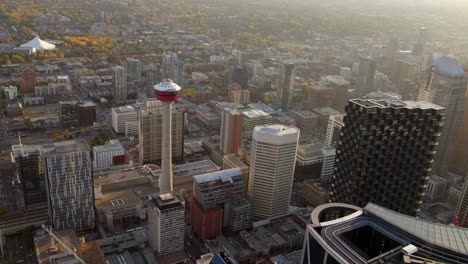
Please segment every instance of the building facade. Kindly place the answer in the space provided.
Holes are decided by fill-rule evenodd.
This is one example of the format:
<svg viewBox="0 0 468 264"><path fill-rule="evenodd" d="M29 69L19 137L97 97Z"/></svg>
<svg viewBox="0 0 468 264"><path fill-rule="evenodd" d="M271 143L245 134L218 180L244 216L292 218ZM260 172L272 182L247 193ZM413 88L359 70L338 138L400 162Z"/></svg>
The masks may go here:
<svg viewBox="0 0 468 264"><path fill-rule="evenodd" d="M280 79L278 85L277 94L280 108L284 112L288 112L292 99L293 92L294 86L294 64L285 63L281 65L280 72Z"/></svg>
<svg viewBox="0 0 468 264"><path fill-rule="evenodd" d="M76 231L81 231L94 228L95 224L94 197L91 152L85 140L70 140L56 143L45 146L44 144L46 180L49 208L49 217L54 229L59 230L72 229Z"/></svg>
<svg viewBox="0 0 468 264"><path fill-rule="evenodd" d="M253 136L248 189L247 194L247 198L251 203L255 219L263 219L285 215L288 211L291 194L299 135L299 129L280 125L266 125L264 126L258 126L254 129Z"/></svg>
<svg viewBox="0 0 468 264"><path fill-rule="evenodd" d="M119 134L120 133L125 133L125 124L128 122L134 122L138 120L138 113L133 106L127 105L129 106L124 106L112 108L111 112L112 118L112 126L114 131Z"/></svg>
<svg viewBox="0 0 468 264"><path fill-rule="evenodd" d="M184 217L185 211L185 202L178 194L170 192L163 194L150 196L150 200L148 204L148 222L149 240L152 250L160 256L166 255L184 250L184 241L185 221Z"/></svg>
<svg viewBox="0 0 468 264"><path fill-rule="evenodd" d="M116 66L112 68L112 92L113 100L117 102L123 102L127 101L127 93L128 95L127 86L127 74L125 68L121 66Z"/></svg>
<svg viewBox="0 0 468 264"><path fill-rule="evenodd" d="M344 126L341 131L342 137L337 148L335 164L335 172L331 182L330 200L334 202L344 202L360 206L373 202L405 214L415 216L419 211L426 192L428 179L431 172L431 166L434 161L437 144L445 117L445 108L428 102L375 100L354 99L349 102L344 120Z"/></svg>
<svg viewBox="0 0 468 264"><path fill-rule="evenodd" d="M362 97L368 94L369 93L374 91L374 86L376 69L376 65L375 61L370 58L361 58L359 65L359 70L356 83L356 87L359 92L359 96Z"/></svg>
<svg viewBox="0 0 468 264"><path fill-rule="evenodd" d="M250 140L252 139L253 131L256 126L259 126L264 125L273 124L273 117L265 112L261 110L252 109L252 110L242 112L243 118L243 130L244 138Z"/></svg>
<svg viewBox="0 0 468 264"><path fill-rule="evenodd" d="M147 163L157 164L161 161L162 155L162 131L163 119L162 106L158 107L155 107L151 109L144 109L140 111L139 125L140 161L141 164L149 164ZM177 160L183 158L185 115L184 110L173 106L172 115L172 158Z"/></svg>
<svg viewBox="0 0 468 264"><path fill-rule="evenodd" d="M44 173L43 150L41 146L36 146L14 145L12 148L12 160L16 167L16 175L22 189L22 202L26 208L35 204L47 202L47 193Z"/></svg>
<svg viewBox="0 0 468 264"><path fill-rule="evenodd" d="M129 82L135 81L139 81L141 79L142 65L141 61L137 59L133 58L128 58L125 63L125 69L127 77L126 80Z"/></svg>
<svg viewBox="0 0 468 264"><path fill-rule="evenodd" d="M456 141L458 137L458 133L462 123L463 117L465 99L465 95L467 88L467 80L464 76L464 71L455 59L446 57L441 57L433 63L431 67L424 74L420 84L418 100L430 102L437 104L446 108L446 118L439 144L436 148L437 153L434 159L433 169L433 173L442 176L447 175L448 162L451 157Z"/></svg>
<svg viewBox="0 0 468 264"><path fill-rule="evenodd" d="M242 128L243 120L241 112L237 110L227 108L223 110L221 118L220 143L220 148L224 154L232 154L237 152L241 145L242 137Z"/></svg>
<svg viewBox="0 0 468 264"><path fill-rule="evenodd" d="M121 143L117 140L111 140L106 144L101 146L97 146L93 147L93 168L99 169L108 168L114 165L121 164L125 162L125 150Z"/></svg>

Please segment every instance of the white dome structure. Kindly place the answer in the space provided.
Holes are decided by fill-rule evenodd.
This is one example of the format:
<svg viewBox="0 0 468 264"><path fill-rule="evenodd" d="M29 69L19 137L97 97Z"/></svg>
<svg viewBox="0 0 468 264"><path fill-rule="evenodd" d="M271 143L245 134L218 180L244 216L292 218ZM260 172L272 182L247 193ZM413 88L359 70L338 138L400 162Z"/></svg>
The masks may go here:
<svg viewBox="0 0 468 264"><path fill-rule="evenodd" d="M44 41L42 40L37 36L35 38L28 42L24 44L20 45L20 48L33 48L37 51L42 50L51 50L55 49L55 45Z"/></svg>

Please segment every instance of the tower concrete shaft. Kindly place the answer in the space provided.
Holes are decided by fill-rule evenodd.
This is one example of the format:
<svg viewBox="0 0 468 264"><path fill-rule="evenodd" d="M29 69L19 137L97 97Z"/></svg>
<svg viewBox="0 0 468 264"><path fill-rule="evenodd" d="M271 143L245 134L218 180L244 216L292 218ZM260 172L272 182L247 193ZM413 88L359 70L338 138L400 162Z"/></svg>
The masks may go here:
<svg viewBox="0 0 468 264"><path fill-rule="evenodd" d="M163 128L162 139L162 149L161 170L161 174L159 182L160 193L164 193L168 192L173 191L172 166L172 153L171 149L172 145L171 130L172 103L173 102L163 102L163 125L162 130Z"/></svg>

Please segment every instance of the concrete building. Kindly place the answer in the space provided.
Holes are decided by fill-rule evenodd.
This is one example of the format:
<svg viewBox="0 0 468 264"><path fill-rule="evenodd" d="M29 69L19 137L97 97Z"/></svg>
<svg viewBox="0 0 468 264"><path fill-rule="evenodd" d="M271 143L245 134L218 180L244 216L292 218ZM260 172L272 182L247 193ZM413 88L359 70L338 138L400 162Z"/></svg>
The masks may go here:
<svg viewBox="0 0 468 264"><path fill-rule="evenodd" d="M195 234L202 239L208 239L213 238L221 234L223 228L228 228L233 231L237 231L248 228L251 223L251 215L250 204L244 198L245 190L240 169L236 168L226 170L218 171L194 177L193 192L193 199L191 203L191 223Z"/></svg>
<svg viewBox="0 0 468 264"><path fill-rule="evenodd" d="M93 147L93 168L98 169L108 168L112 166L125 163L125 149L117 138L116 140L111 140L107 143L105 145Z"/></svg>
<svg viewBox="0 0 468 264"><path fill-rule="evenodd" d="M328 203L329 197L329 189L322 185L319 181L311 179L312 180L308 180L304 181L303 192L303 197L311 206L316 207L317 207L323 204Z"/></svg>
<svg viewBox="0 0 468 264"><path fill-rule="evenodd" d="M418 100L434 103L446 108L446 117L441 137L440 136L439 143L436 147L436 155L434 159L433 169L433 173L444 177L447 173L448 162L452 154L458 135L459 130L462 124L466 89L467 91L467 80L464 76L464 71L455 59L446 57L441 57L434 62L430 68L425 73L421 81Z"/></svg>
<svg viewBox="0 0 468 264"><path fill-rule="evenodd" d="M204 125L210 130L219 129L221 121L220 116L216 114L212 111L207 109L198 109L196 112L196 118Z"/></svg>
<svg viewBox="0 0 468 264"><path fill-rule="evenodd" d="M238 66L232 70L231 78L232 82L233 83L237 83L239 86L240 84L241 89L248 89L248 72L246 67Z"/></svg>
<svg viewBox="0 0 468 264"><path fill-rule="evenodd" d="M250 91L248 90L242 90L238 91L233 91L231 94L230 101L234 103L243 104L249 104L250 102Z"/></svg>
<svg viewBox="0 0 468 264"><path fill-rule="evenodd" d="M233 168L238 168L241 170L242 176L242 182L243 180L245 186L245 190L247 190L249 179L249 166L246 165L237 155L238 154L227 154L229 155L224 155L222 168L225 170Z"/></svg>
<svg viewBox="0 0 468 264"><path fill-rule="evenodd" d="M242 128L243 120L241 112L237 110L227 108L223 110L221 118L220 141L220 145L221 151L225 154L232 154L237 152L241 145L242 137Z"/></svg>
<svg viewBox="0 0 468 264"><path fill-rule="evenodd" d="M359 65L359 70L356 83L356 88L359 92L359 96L361 97L366 95L369 93L374 91L374 87L376 68L376 64L374 60L368 57L369 58L361 58Z"/></svg>
<svg viewBox="0 0 468 264"><path fill-rule="evenodd" d="M36 85L36 77L35 72L33 69L27 68L29 69L25 69L21 74L21 87L23 91L23 93L34 93L35 90L34 89Z"/></svg>
<svg viewBox="0 0 468 264"><path fill-rule="evenodd" d="M27 208L35 204L47 202L47 193L44 173L43 152L43 148L40 146L30 145L32 146L24 145L13 145L11 154L12 160L16 168L16 176L21 187L22 197L20 204L25 205L21 207Z"/></svg>
<svg viewBox="0 0 468 264"><path fill-rule="evenodd" d="M462 197L463 185L453 185L449 187L446 202L446 204L452 208L457 209L461 198Z"/></svg>
<svg viewBox="0 0 468 264"><path fill-rule="evenodd" d="M132 121L130 122L126 122L125 125L125 135L126 137L131 139L132 137L134 138L138 138L140 133L139 130L139 125L140 125L138 121Z"/></svg>
<svg viewBox="0 0 468 264"><path fill-rule="evenodd" d="M242 112L243 118L243 126L242 124L243 130L244 138L250 140L252 139L253 129L257 126L272 124L273 124L273 117L262 110L252 109L253 110L244 111Z"/></svg>
<svg viewBox="0 0 468 264"><path fill-rule="evenodd" d="M54 229L59 230L72 229L76 231L81 231L94 228L95 224L94 201L92 163L90 150L85 140L71 140L44 145L44 156L46 176L46 180L49 208L49 217Z"/></svg>
<svg viewBox="0 0 468 264"><path fill-rule="evenodd" d="M317 144L311 143L313 144L299 145L297 149L296 160L296 164L295 177L300 180L309 179L319 179L323 181L329 181L334 173L334 169L336 150L332 147L328 147Z"/></svg>
<svg viewBox="0 0 468 264"><path fill-rule="evenodd" d="M310 111L304 111L306 110L302 111L296 111L294 117L295 117L296 125L301 131L302 135L311 133L315 130L318 129L318 116Z"/></svg>
<svg viewBox="0 0 468 264"><path fill-rule="evenodd" d="M329 107L333 107L334 105L336 94L337 92L335 88L325 84L319 83L314 83L312 84L311 84L307 92L308 97L307 98L307 106L309 110L314 109L312 108Z"/></svg>
<svg viewBox="0 0 468 264"><path fill-rule="evenodd" d="M112 127L116 133L120 134L125 132L125 126L126 122L133 122L138 120L138 113L133 106L129 105L125 106L124 106L112 108Z"/></svg>
<svg viewBox="0 0 468 264"><path fill-rule="evenodd" d="M328 107L324 107L320 108L314 108L313 111L318 117L318 129L319 129L325 132L327 129L330 116L339 114L340 113L336 110L332 108Z"/></svg>
<svg viewBox="0 0 468 264"><path fill-rule="evenodd" d="M150 109L146 109L140 110L139 126L140 162L142 164L160 164L162 156L163 111L161 103L159 101L159 107L154 107ZM184 110L173 106L171 126L172 148L172 157L179 160L183 158L184 134L185 114Z"/></svg>
<svg viewBox="0 0 468 264"><path fill-rule="evenodd" d="M157 255L159 257L183 251L185 246L185 237L184 233L185 227L185 221L184 217L185 209L185 201L176 193L170 192L163 194L150 196L150 200L148 204L148 221L149 241L152 249Z"/></svg>
<svg viewBox="0 0 468 264"><path fill-rule="evenodd" d="M89 126L93 125L96 121L96 104L91 101L59 101L59 117L63 127L66 128L84 126Z"/></svg>
<svg viewBox="0 0 468 264"><path fill-rule="evenodd" d="M466 175L468 172L468 94L465 97L465 107L463 115L463 119L458 135L458 139L456 144L450 161L449 166L449 170L460 175Z"/></svg>
<svg viewBox="0 0 468 264"><path fill-rule="evenodd" d="M162 81L162 77L161 68L160 64L149 64L147 68L147 78L148 92L147 96L152 97L156 96L154 94L153 87Z"/></svg>
<svg viewBox="0 0 468 264"><path fill-rule="evenodd" d="M409 215L416 215L420 210L421 204L427 190L427 181L431 172L431 166L435 156L435 146L437 146L445 115L445 108L428 102L353 99L346 108L346 114L342 131L342 137L336 153L335 172L331 182L331 201L338 202L346 202L360 206L364 205L369 202L375 202L396 211ZM411 119L404 118L412 115Z"/></svg>
<svg viewBox="0 0 468 264"><path fill-rule="evenodd" d="M297 146L299 137L299 130L296 128L279 125L256 126L253 133L252 148L250 163L249 184L246 198L251 202L255 219L263 219L280 216L287 214L289 208L296 157Z"/></svg>
<svg viewBox="0 0 468 264"><path fill-rule="evenodd" d="M436 175L431 175L428 182L427 186L426 198L432 201L440 201L446 198L446 193L448 189L449 185L449 182L445 179Z"/></svg>
<svg viewBox="0 0 468 264"><path fill-rule="evenodd" d="M343 120L345 115L343 114L337 114L335 115L330 115L329 117L325 139L325 145L329 147L337 147L340 139L341 130L344 125Z"/></svg>
<svg viewBox="0 0 468 264"><path fill-rule="evenodd" d="M468 237L468 229L429 222L421 219L405 215L370 202L363 208L347 204L335 203L330 203L318 207L313 210L311 216L313 222L306 227L302 258L299 263L309 264L322 263L345 263L364 264L369 262L402 264L407 263L449 263L460 264L468 262L468 251L465 245Z"/></svg>
<svg viewBox="0 0 468 264"><path fill-rule="evenodd" d="M138 81L141 79L142 65L141 61L137 59L133 58L127 58L126 63L125 61L125 66L126 76L127 74L126 80L127 82Z"/></svg>
<svg viewBox="0 0 468 264"><path fill-rule="evenodd" d="M112 68L112 92L113 100L117 102L123 102L127 101L127 97L128 93L127 88L127 74L125 68L121 66L116 66Z"/></svg>
<svg viewBox="0 0 468 264"><path fill-rule="evenodd" d="M279 105L283 112L288 112L292 99L292 95L294 87L294 64L285 63L287 64L281 64L280 71L280 79L278 85L277 93Z"/></svg>

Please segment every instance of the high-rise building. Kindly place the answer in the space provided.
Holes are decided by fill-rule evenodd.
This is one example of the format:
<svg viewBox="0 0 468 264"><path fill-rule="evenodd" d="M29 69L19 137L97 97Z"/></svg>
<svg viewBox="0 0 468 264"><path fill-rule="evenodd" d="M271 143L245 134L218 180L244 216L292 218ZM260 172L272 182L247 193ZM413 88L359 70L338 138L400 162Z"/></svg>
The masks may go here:
<svg viewBox="0 0 468 264"><path fill-rule="evenodd" d="M344 126L341 130L341 138L337 150L335 164L335 173L332 179L330 198L335 202L344 202L360 206L373 202L404 214L415 215L419 212L427 187L427 182L435 155L435 150L444 120L445 111L443 107L428 102L353 99L349 102L344 119Z"/></svg>
<svg viewBox="0 0 468 264"><path fill-rule="evenodd" d="M451 171L460 175L465 175L468 171L468 93L465 97L465 109L463 115L463 119L458 135L458 139L453 152L452 157L450 161L449 167L450 171Z"/></svg>
<svg viewBox="0 0 468 264"><path fill-rule="evenodd" d="M82 126L89 126L93 125L96 121L96 104L90 101L59 101L59 117L63 127L66 128Z"/></svg>
<svg viewBox="0 0 468 264"><path fill-rule="evenodd" d="M95 228L94 195L91 153L88 145L85 140L71 140L44 145L44 155L46 178L47 193L49 206L49 217L54 229L59 230L72 229L79 231Z"/></svg>
<svg viewBox="0 0 468 264"><path fill-rule="evenodd" d="M277 93L279 105L283 112L287 112L289 110L290 104L292 100L292 95L294 87L294 64L286 63L282 63L280 70L280 77L278 85Z"/></svg>
<svg viewBox="0 0 468 264"><path fill-rule="evenodd" d="M41 146L14 145L12 148L12 160L16 167L16 175L21 187L24 206L27 208L34 204L47 202L47 194L44 174L43 155L43 150Z"/></svg>
<svg viewBox="0 0 468 264"><path fill-rule="evenodd" d="M442 57L437 59L423 76L420 85L418 100L423 101L431 102L446 108L446 117L441 137L439 139L439 145L435 147L437 152L434 159L433 170L433 174L441 176L445 176L447 172L448 162L454 149L455 144L458 137L458 133L462 123L465 100L465 95L467 88L467 80L464 76L464 71L455 59L446 57Z"/></svg>
<svg viewBox="0 0 468 264"><path fill-rule="evenodd" d="M160 64L149 64L147 68L147 74L148 82L147 80L148 86L148 91L147 96L152 97L156 96L155 95L154 92L153 87L162 81L162 77L161 68Z"/></svg>
<svg viewBox="0 0 468 264"><path fill-rule="evenodd" d="M177 54L170 51L164 54L163 53L163 58L162 71L161 69L163 79L168 78L175 78L174 73L174 66L175 62L177 59Z"/></svg>
<svg viewBox="0 0 468 264"><path fill-rule="evenodd" d="M448 189L449 183L445 178L440 177L436 175L430 175L427 186L428 185L426 194L426 198L430 200L431 201L439 201L443 200L446 196L445 196Z"/></svg>
<svg viewBox="0 0 468 264"><path fill-rule="evenodd" d="M399 51L399 41L396 35L397 34L392 34L389 39L389 41L387 45L387 55L386 53L387 58L393 58L397 56Z"/></svg>
<svg viewBox="0 0 468 264"><path fill-rule="evenodd" d="M150 196L150 200L148 203L148 233L149 240L152 250L156 252L158 256L162 256L178 252L184 250L185 213L185 202L177 193L171 192Z"/></svg>
<svg viewBox="0 0 468 264"><path fill-rule="evenodd" d="M343 120L345 115L343 114L337 114L335 115L330 115L329 117L325 139L325 145L329 147L334 147L336 148L339 142L340 138L341 130L344 125Z"/></svg>
<svg viewBox="0 0 468 264"><path fill-rule="evenodd" d="M376 65L375 61L368 57L366 58L361 58L359 65L359 70L356 83L356 87L359 91L360 97L367 95L369 93L374 91L374 86L376 69Z"/></svg>
<svg viewBox="0 0 468 264"><path fill-rule="evenodd" d="M127 122L134 122L138 120L138 113L133 106L129 105L128 106L124 106L112 108L111 112L112 118L112 126L115 132L118 133L125 133L125 126Z"/></svg>
<svg viewBox="0 0 468 264"><path fill-rule="evenodd" d="M174 76L174 82L178 84L181 88L183 88L185 85L185 77L184 62L181 60L179 59L175 61L173 66ZM180 96L183 96L183 89L180 90L180 91Z"/></svg>
<svg viewBox="0 0 468 264"><path fill-rule="evenodd" d="M96 121L96 104L91 101L83 101L85 102L80 102L77 104L78 120L78 125L81 126L92 126Z"/></svg>
<svg viewBox="0 0 468 264"><path fill-rule="evenodd" d="M191 204L191 223L193 227L194 233L202 239L208 239L213 238L221 234L223 228L226 227L233 231L238 231L249 227L251 220L250 204L244 198L245 193L244 184L242 180L242 174L239 168L218 171L196 176L194 176L193 191L193 198Z"/></svg>
<svg viewBox="0 0 468 264"><path fill-rule="evenodd" d="M125 63L125 69L127 76L127 80L128 82L135 81L139 81L141 78L142 64L140 60L133 58L128 58Z"/></svg>
<svg viewBox="0 0 468 264"><path fill-rule="evenodd" d="M140 110L139 127L140 125L139 132L140 152L139 152L141 164L160 164L162 157L162 141L163 111L161 102L157 101L158 105L154 105L150 108ZM171 133L172 157L175 159L181 159L183 156L185 114L184 110L173 106L171 126L172 135Z"/></svg>
<svg viewBox="0 0 468 264"><path fill-rule="evenodd" d="M124 102L127 101L127 80L126 71L124 67L120 66L116 66L112 68L112 94L114 101L120 102Z"/></svg>
<svg viewBox="0 0 468 264"><path fill-rule="evenodd" d="M271 124L273 124L273 117L265 112L261 110L252 109L252 110L242 112L243 118L243 128L244 138L249 140L253 139L252 138L253 131L256 126Z"/></svg>
<svg viewBox="0 0 468 264"><path fill-rule="evenodd" d="M296 124L297 127L300 128L303 135L306 134L312 133L315 129L318 129L318 117L316 114L309 111L304 110L302 111L296 111L294 117Z"/></svg>
<svg viewBox="0 0 468 264"><path fill-rule="evenodd" d="M312 213L311 223L306 228L302 258L299 263L307 264L324 263L351 263L355 264L380 263L404 264L409 263L452 263L457 264L468 263L468 251L465 245L468 237L468 229L434 223L410 216L404 215L373 203L369 203L363 208L348 204L339 204L329 203L316 207Z"/></svg>
<svg viewBox="0 0 468 264"><path fill-rule="evenodd" d="M236 66L232 71L231 77L232 83L236 83L240 85L241 87L241 89L248 89L248 72L246 68L241 66Z"/></svg>
<svg viewBox="0 0 468 264"><path fill-rule="evenodd" d="M263 219L285 215L288 211L291 195L299 133L297 128L280 125L267 125L256 127L253 132L252 149L251 154L249 180L247 195L248 200L251 202L255 219Z"/></svg>
<svg viewBox="0 0 468 264"><path fill-rule="evenodd" d="M241 145L242 139L242 132L243 116L241 112L235 109L227 108L223 110L221 118L220 143L220 148L224 154L232 154L237 152Z"/></svg>
<svg viewBox="0 0 468 264"><path fill-rule="evenodd" d="M459 199L457 208L456 209L455 215L457 223L456 224L463 227L468 228L468 177L465 177L465 182L462 190L460 199Z"/></svg>
<svg viewBox="0 0 468 264"><path fill-rule="evenodd" d="M125 150L123 146L118 139L108 141L105 145L97 146L93 147L93 167L97 169L109 168L110 166L121 164L125 162Z"/></svg>
<svg viewBox="0 0 468 264"><path fill-rule="evenodd" d="M32 69L30 69L28 68L21 73L21 87L23 91L23 93L33 93L35 92L36 82L36 78L35 71Z"/></svg>

